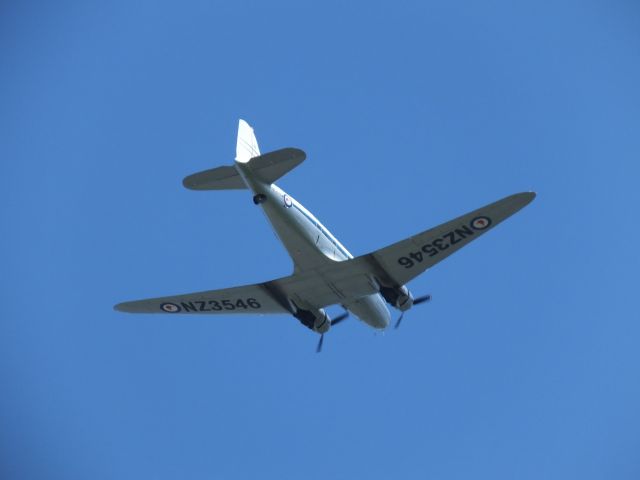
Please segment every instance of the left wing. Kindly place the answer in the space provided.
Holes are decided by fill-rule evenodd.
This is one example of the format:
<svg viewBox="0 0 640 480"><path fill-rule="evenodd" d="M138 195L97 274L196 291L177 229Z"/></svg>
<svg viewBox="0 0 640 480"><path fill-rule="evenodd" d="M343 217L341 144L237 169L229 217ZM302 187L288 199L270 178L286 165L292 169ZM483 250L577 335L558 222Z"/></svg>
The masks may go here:
<svg viewBox="0 0 640 480"><path fill-rule="evenodd" d="M178 313L201 314L252 314L289 313L288 309L277 301L274 296L268 293L267 284L256 284L244 286L179 295L154 298L120 303L113 307L119 311L133 313Z"/></svg>

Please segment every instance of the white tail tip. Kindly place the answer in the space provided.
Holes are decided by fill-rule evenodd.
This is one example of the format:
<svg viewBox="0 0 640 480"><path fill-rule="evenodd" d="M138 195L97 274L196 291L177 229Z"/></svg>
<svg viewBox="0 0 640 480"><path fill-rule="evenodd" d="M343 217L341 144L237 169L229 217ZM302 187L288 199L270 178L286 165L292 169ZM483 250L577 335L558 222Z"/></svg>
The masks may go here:
<svg viewBox="0 0 640 480"><path fill-rule="evenodd" d="M236 156L235 160L240 163L247 163L250 159L260 155L258 144L252 127L246 122L240 118L239 122L236 151Z"/></svg>

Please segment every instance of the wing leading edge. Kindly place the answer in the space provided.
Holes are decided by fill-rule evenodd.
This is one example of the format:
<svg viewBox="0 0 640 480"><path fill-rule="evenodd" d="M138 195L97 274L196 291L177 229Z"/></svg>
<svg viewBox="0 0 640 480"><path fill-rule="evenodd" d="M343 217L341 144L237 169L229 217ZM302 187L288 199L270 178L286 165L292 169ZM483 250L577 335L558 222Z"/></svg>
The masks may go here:
<svg viewBox="0 0 640 480"><path fill-rule="evenodd" d="M345 261L328 263L316 268L295 273L290 276L263 283L218 290L214 290L121 303L115 306L116 310L133 313L243 314L261 314L294 313L290 300L299 305L308 305L319 308L335 304L343 304L351 300L378 293L380 284L391 287L403 285L492 229L497 225L529 204L536 197L534 192L525 192L509 196L428 230L373 252Z"/></svg>

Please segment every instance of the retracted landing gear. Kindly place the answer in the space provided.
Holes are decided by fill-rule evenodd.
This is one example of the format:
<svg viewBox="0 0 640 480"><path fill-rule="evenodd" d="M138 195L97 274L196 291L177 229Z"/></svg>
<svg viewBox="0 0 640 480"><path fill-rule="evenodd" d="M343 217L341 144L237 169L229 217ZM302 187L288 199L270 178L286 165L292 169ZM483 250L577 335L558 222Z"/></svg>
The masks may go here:
<svg viewBox="0 0 640 480"><path fill-rule="evenodd" d="M253 198L253 203L256 205L258 205L265 202L267 199L266 195L262 194L256 194Z"/></svg>

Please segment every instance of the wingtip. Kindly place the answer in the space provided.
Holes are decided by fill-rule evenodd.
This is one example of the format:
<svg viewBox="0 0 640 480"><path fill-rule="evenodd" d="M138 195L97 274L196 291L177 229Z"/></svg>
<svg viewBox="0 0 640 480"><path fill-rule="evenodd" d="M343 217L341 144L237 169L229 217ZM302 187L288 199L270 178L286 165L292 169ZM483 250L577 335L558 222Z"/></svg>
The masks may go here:
<svg viewBox="0 0 640 480"><path fill-rule="evenodd" d="M183 178L182 183L183 187L187 189L194 190L196 189L196 184L193 179L194 175L190 175Z"/></svg>
<svg viewBox="0 0 640 480"><path fill-rule="evenodd" d="M116 311L125 313L129 313L131 311L127 309L126 308L126 304L124 303L119 303L113 306L113 310Z"/></svg>
<svg viewBox="0 0 640 480"><path fill-rule="evenodd" d="M529 192L522 192L514 195L513 197L518 198L518 199L523 201L524 205L526 205L530 203L536 198L537 194L538 193L531 191L527 191Z"/></svg>

